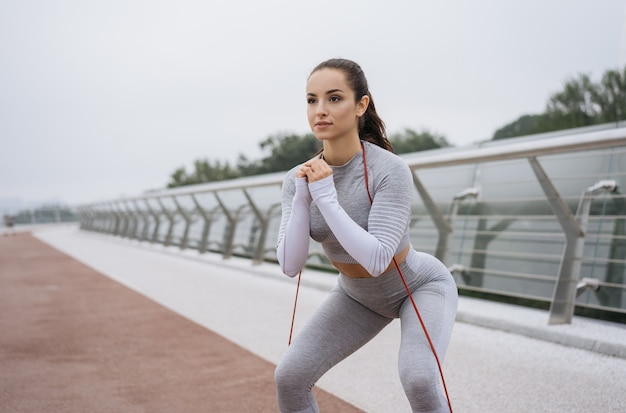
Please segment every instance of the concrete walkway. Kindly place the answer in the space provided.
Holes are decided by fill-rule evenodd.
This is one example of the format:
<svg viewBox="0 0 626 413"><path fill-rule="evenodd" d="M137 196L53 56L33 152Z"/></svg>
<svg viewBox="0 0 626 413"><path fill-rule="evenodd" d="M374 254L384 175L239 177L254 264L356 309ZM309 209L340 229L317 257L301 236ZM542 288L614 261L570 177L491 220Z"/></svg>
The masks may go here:
<svg viewBox="0 0 626 413"><path fill-rule="evenodd" d="M455 412L625 412L626 406L626 326L576 317L571 325L547 326L547 312L461 297L458 317L444 365L444 372ZM275 265L265 264L254 266L247 260L234 259L224 260L219 256L157 246L79 231L73 226L37 230L35 236L66 254L192 321L236 343L272 364L277 362L286 348L296 281L285 277ZM397 376L396 361L399 338L399 323L394 322L375 339L323 377L318 386L367 412L410 412ZM334 281L332 275L307 270L303 274L303 287L300 293L296 326L296 333L303 320L321 303Z"/></svg>

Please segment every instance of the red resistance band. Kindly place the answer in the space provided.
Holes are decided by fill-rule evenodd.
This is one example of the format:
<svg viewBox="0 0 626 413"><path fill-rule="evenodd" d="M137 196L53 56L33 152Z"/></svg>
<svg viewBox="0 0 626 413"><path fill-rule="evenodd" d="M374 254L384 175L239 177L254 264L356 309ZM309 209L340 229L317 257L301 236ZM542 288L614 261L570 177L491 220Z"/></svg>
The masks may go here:
<svg viewBox="0 0 626 413"><path fill-rule="evenodd" d="M450 399L445 381L441 364L435 348L419 311L404 276L394 255L393 260L394 264L402 281L406 291L427 339L432 352L437 364L450 412L453 413ZM289 346L291 344L297 304L298 294L300 286L301 272L298 275L298 279L295 298L288 344ZM369 189L368 177L365 152L363 144L361 143L362 154L364 167L364 174L365 184L369 199L371 204L373 202Z"/></svg>

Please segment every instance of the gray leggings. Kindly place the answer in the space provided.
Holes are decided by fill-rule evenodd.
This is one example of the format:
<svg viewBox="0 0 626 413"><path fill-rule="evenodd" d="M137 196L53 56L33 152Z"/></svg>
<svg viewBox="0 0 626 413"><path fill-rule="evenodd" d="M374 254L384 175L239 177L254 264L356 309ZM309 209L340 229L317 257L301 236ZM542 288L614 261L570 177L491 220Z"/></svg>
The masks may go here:
<svg viewBox="0 0 626 413"><path fill-rule="evenodd" d="M401 318L401 340L398 363L401 382L413 412L448 412L448 406L440 385L439 373L436 361L397 271L393 269L379 277L355 279L340 275L336 286L325 301L307 321L286 352L275 371L275 382L280 413L311 413L319 411L311 390L320 377L332 367L367 343L395 318ZM439 357L442 363L449 342L456 313L458 297L456 284L446 267L438 260L430 255L412 250L400 266Z"/></svg>

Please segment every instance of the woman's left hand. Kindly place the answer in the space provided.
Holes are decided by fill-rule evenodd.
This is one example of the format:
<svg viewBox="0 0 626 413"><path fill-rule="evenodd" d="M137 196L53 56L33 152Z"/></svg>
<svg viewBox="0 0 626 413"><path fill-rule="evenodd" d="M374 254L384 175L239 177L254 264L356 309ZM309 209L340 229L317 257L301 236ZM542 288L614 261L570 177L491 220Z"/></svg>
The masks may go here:
<svg viewBox="0 0 626 413"><path fill-rule="evenodd" d="M315 158L306 162L301 166L300 171L305 174L309 183L317 181L325 178L333 174L332 168L328 165L324 159Z"/></svg>

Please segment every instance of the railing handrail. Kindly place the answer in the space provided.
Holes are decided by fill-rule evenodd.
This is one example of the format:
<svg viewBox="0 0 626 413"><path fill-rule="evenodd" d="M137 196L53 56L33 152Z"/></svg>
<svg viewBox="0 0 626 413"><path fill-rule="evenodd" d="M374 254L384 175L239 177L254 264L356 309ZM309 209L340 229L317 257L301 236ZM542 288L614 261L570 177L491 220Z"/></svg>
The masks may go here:
<svg viewBox="0 0 626 413"><path fill-rule="evenodd" d="M266 186L277 184L281 184L286 172L276 172L274 173L217 181L174 188L160 190L134 196L122 197L114 200L104 201L104 203L122 201L133 201L145 199L176 196L180 196L218 191Z"/></svg>
<svg viewBox="0 0 626 413"><path fill-rule="evenodd" d="M623 128L595 131L574 135L560 136L551 138L527 140L521 137L502 145L471 147L465 149L449 151L434 151L420 152L404 155L400 155L412 169L419 169L441 167L517 159L561 153L601 149L626 145L626 127Z"/></svg>

